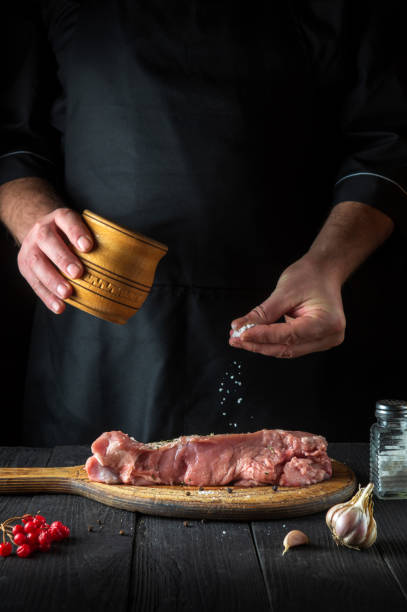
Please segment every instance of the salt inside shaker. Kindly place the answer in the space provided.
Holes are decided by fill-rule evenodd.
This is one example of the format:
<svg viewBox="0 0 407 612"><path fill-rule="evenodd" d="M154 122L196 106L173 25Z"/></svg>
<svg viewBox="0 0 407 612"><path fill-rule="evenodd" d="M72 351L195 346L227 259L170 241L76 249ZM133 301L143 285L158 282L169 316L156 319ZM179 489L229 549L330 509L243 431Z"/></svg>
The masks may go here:
<svg viewBox="0 0 407 612"><path fill-rule="evenodd" d="M380 499L407 499L407 401L395 400L378 400L376 404L375 414L378 421L371 426L370 433L370 481L374 483L374 495Z"/></svg>

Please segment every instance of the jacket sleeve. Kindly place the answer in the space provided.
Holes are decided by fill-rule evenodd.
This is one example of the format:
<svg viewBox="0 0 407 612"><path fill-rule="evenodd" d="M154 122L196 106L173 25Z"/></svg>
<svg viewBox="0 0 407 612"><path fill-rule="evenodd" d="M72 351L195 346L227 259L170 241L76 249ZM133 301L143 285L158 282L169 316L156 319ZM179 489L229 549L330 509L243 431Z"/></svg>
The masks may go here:
<svg viewBox="0 0 407 612"><path fill-rule="evenodd" d="M7 5L12 7L0 20L0 43L2 62L1 75L2 91L0 101L0 184L22 177L42 177L55 184L59 183L62 166L60 150L60 134L51 124L51 109L59 91L56 62L48 41L42 21L40 3L36 0L17 0Z"/></svg>
<svg viewBox="0 0 407 612"><path fill-rule="evenodd" d="M344 65L346 74L347 89L343 102L341 127L342 157L334 187L333 205L343 201L358 201L377 208L389 216L402 231L407 231L407 71L405 36L400 26L403 22L400 2L389 0L385 2L362 2L359 15L349 12L343 39L348 42ZM355 41L349 45L349 39Z"/></svg>

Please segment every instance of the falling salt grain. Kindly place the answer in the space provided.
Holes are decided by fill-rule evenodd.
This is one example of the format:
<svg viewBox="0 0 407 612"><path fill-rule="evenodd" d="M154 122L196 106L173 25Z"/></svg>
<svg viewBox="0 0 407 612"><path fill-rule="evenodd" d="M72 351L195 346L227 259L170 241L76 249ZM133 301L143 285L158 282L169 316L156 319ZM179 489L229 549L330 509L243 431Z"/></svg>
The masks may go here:
<svg viewBox="0 0 407 612"><path fill-rule="evenodd" d="M227 416L225 415L228 413L224 412L222 414L223 416Z"/></svg>
<svg viewBox="0 0 407 612"><path fill-rule="evenodd" d="M237 399L237 403L240 404L242 402L243 398L241 397Z"/></svg>

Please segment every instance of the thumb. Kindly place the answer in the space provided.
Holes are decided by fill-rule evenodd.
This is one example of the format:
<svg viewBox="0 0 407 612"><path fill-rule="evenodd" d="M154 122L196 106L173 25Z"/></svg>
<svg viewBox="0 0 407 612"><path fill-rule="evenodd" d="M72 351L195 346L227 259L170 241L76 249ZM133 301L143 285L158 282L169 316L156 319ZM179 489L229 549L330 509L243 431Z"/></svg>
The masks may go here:
<svg viewBox="0 0 407 612"><path fill-rule="evenodd" d="M232 321L231 325L232 330L236 331L247 325L271 324L277 321L290 310L290 305L280 291L275 290L265 301L253 308L250 312L243 316Z"/></svg>

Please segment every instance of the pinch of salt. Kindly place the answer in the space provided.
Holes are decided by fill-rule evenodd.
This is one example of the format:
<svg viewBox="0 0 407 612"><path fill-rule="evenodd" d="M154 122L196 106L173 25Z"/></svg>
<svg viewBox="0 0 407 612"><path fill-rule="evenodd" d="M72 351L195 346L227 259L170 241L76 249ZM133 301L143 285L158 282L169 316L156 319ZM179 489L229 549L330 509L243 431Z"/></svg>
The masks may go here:
<svg viewBox="0 0 407 612"><path fill-rule="evenodd" d="M232 335L232 337L240 337L241 334L248 329L256 325L256 324L252 323L254 324L248 324L243 326L237 330L234 331Z"/></svg>

